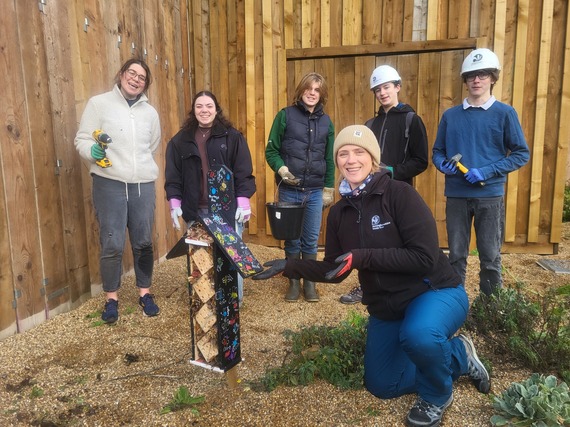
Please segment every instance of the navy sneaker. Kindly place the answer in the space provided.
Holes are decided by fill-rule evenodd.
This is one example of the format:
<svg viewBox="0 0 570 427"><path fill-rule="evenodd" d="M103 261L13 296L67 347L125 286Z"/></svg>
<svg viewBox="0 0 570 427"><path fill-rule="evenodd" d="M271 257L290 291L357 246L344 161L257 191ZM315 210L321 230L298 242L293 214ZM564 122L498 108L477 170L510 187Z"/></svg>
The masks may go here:
<svg viewBox="0 0 570 427"><path fill-rule="evenodd" d="M112 324L116 322L119 318L118 307L118 301L114 299L109 299L105 304L104 310L102 313L101 318L105 323Z"/></svg>
<svg viewBox="0 0 570 427"><path fill-rule="evenodd" d="M453 401L453 393L448 400L441 406L430 403L419 397L417 399L408 414L407 419L407 427L435 427L440 425L444 411Z"/></svg>
<svg viewBox="0 0 570 427"><path fill-rule="evenodd" d="M144 315L150 317L159 315L160 310L154 301L154 295L149 293L148 293L143 296L139 298L139 305L142 307Z"/></svg>
<svg viewBox="0 0 570 427"><path fill-rule="evenodd" d="M461 333L458 337L462 342L464 344L467 356L469 370L468 375L480 393L487 394L490 392L490 377L485 367L478 357L473 343L471 339Z"/></svg>

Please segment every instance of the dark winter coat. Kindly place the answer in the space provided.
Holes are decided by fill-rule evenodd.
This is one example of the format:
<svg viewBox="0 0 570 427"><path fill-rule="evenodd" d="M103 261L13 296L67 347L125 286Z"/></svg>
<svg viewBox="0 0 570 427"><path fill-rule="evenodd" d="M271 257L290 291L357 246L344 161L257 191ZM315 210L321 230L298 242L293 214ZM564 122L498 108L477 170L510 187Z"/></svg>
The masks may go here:
<svg viewBox="0 0 570 427"><path fill-rule="evenodd" d="M393 179L404 181L411 185L415 176L426 170L428 163L428 141L425 127L422 120L409 105L401 103L385 112L381 106L377 116L367 121L365 125L371 129L379 142L381 150L381 159L382 163L393 168ZM407 112L414 112L409 128L409 138L405 138Z"/></svg>
<svg viewBox="0 0 570 427"><path fill-rule="evenodd" d="M461 280L452 267L447 257L439 247L436 223L431 211L413 187L403 182L390 179L387 172L383 171L375 174L360 196L353 198L343 198L332 207L328 216L324 262L289 260L284 275L290 278L304 277L309 280L325 282L325 274L339 266L334 259L351 251L353 255L352 267L358 270L358 276L363 292L362 303L366 305L370 314L385 320L403 319L407 305L417 296L429 290L458 286ZM348 273L333 281L341 282Z"/></svg>
<svg viewBox="0 0 570 427"><path fill-rule="evenodd" d="M175 198L182 200L183 219L187 222L198 219L197 212L201 194L203 174L201 161L198 147L195 141L195 129L188 130L180 130L168 143L166 153L165 188L168 200ZM218 124L212 128L212 135L206 145L211 170L217 170L220 165L225 165L233 172L234 196L232 207L225 217L228 222L233 225L236 206L235 197L250 197L256 192L256 187L250 151L243 135L236 129Z"/></svg>

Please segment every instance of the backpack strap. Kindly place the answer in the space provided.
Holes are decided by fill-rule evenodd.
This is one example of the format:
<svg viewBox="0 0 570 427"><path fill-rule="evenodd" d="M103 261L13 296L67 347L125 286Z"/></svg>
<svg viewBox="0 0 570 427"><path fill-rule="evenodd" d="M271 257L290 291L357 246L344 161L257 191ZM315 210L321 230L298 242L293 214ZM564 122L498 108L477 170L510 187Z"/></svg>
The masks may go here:
<svg viewBox="0 0 570 427"><path fill-rule="evenodd" d="M405 129L405 136L406 142L404 150L404 163L406 158L409 141L409 130L413 117L416 114L412 111L411 111L406 114Z"/></svg>

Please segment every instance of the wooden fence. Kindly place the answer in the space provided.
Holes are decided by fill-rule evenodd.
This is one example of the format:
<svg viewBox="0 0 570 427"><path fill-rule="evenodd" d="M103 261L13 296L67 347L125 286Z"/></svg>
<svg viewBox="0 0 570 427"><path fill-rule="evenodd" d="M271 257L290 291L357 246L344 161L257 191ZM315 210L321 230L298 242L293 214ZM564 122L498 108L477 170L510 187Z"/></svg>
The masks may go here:
<svg viewBox="0 0 570 427"><path fill-rule="evenodd" d="M504 67L494 95L517 108L531 151L531 163L509 177L507 191L507 226L505 252L555 253L561 237L561 222L569 131L564 118L570 117L570 52L569 9L567 0L241 0L121 0L105 2L94 0L0 0L0 84L3 89L0 112L3 122L0 145L0 338L29 328L75 306L100 290L98 266L98 230L91 201L90 176L74 150L73 141L84 105L89 97L110 89L114 76L123 61L132 56L145 57L155 80L149 91L150 102L159 111L164 141L156 159L163 171L165 144L178 129L189 109L194 92L204 89L213 90L229 118L246 136L253 158L258 190L252 201L254 214L245 237L247 241L270 245L280 244L270 236L265 214L265 203L274 198L273 174L266 165L264 155L267 134L277 110L291 103L292 92L299 78L306 72L316 70L326 77L331 91L326 109L338 130L349 124L365 122L378 108L367 84L374 66L392 63L403 77L401 100L413 106L425 121L431 145L442 112L466 96L458 74L464 56L474 47L491 47L499 57ZM446 246L443 178L431 165L414 183L436 216L442 246ZM158 262L179 237L171 227L161 176L157 182L157 204L154 240ZM124 260L124 271L133 269L130 254Z"/></svg>

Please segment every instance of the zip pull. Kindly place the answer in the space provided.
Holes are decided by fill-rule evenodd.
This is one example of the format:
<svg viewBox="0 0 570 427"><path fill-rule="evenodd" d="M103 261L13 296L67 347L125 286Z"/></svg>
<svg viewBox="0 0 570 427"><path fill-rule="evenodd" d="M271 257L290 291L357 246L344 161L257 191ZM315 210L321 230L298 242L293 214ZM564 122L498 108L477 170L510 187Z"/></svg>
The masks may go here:
<svg viewBox="0 0 570 427"><path fill-rule="evenodd" d="M434 288L431 282L428 278L424 278L423 281L428 287L430 289L435 291L439 291L439 289Z"/></svg>

